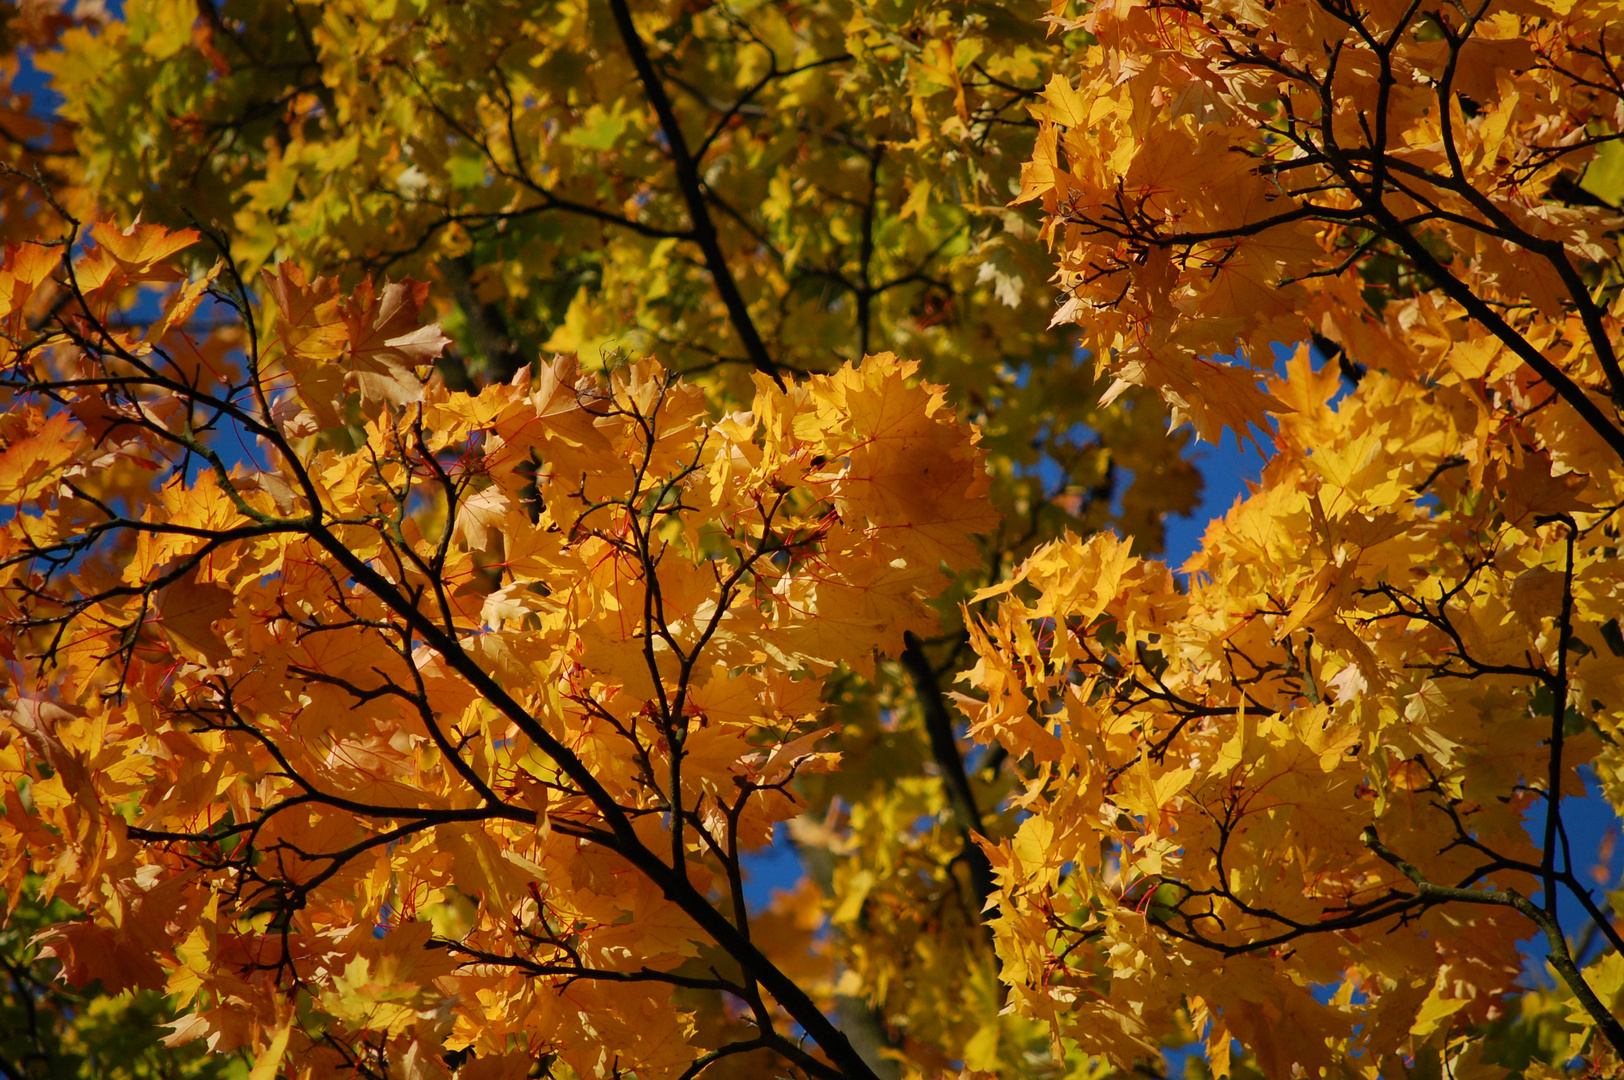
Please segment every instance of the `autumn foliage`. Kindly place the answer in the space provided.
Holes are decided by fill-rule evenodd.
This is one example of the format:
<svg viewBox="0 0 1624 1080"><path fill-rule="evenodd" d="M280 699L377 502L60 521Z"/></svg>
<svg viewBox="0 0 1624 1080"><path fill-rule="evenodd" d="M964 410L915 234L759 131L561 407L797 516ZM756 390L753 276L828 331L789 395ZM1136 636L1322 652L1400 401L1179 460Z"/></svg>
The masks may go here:
<svg viewBox="0 0 1624 1080"><path fill-rule="evenodd" d="M1624 956L1607 853L1584 848L1575 815L1624 805L1623 376L1621 372L1624 12L1609 4L1099 3L989 12L977 6L560 4L546 17L502 5L130 3L121 19L27 3L10 14L0 286L0 650L8 667L0 726L0 883L12 927L38 927L9 968L20 1004L46 1000L48 979L171 1017L163 1040L189 1075L400 1078L1162 1076L1174 1051L1191 1077L1608 1076L1624 1053ZM1264 453L1262 474L1180 568L1155 559L1165 514L1191 508L1195 482L1166 421ZM751 892L752 858L793 844L801 877L765 902ZM21 90L25 58L67 96L42 117ZM66 1044L34 1021L27 1045L46 1069ZM68 1005L50 1022L86 1038Z"/></svg>
<svg viewBox="0 0 1624 1080"><path fill-rule="evenodd" d="M1588 977L1578 971L1557 918L1561 891L1617 950L1620 936L1577 872L1589 854L1570 848L1556 799L1580 792L1577 767L1592 767L1617 799L1617 522L1622 458L1617 186L1587 192L1577 181L1615 166L1624 99L1616 68L1618 11L1609 5L1324 5L1221 9L1179 4L1107 5L1056 22L1093 35L1080 85L1059 74L1048 85L1021 197L1042 201L1065 300L1055 319L1078 322L1117 384L1154 386L1174 413L1210 437L1274 421L1276 452L1253 496L1210 527L1186 588L1108 536L1055 543L995 590L1011 597L977 633L974 684L988 696L970 730L1030 756L1029 817L1000 851L1000 954L1019 1005L1127 1058L1186 1008L1218 1073L1237 1038L1269 1076L1319 1069L1403 1071L1432 1039L1451 1069L1486 1069L1484 1046L1449 1036L1456 1026L1492 1021L1520 974L1515 940L1539 930L1582 1019L1567 1052L1623 1040L1612 959ZM1358 388L1344 399L1336 364L1314 368L1307 340L1339 358ZM1306 342L1277 366L1273 342Z"/></svg>

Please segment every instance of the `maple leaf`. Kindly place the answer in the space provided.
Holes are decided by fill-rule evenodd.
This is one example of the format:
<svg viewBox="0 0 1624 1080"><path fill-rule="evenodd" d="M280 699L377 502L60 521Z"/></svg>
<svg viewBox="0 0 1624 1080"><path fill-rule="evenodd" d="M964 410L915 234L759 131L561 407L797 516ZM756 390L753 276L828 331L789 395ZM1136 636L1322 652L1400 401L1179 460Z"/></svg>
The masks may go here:
<svg viewBox="0 0 1624 1080"><path fill-rule="evenodd" d="M92 226L90 233L97 246L86 257L75 264L75 273L82 288L89 290L154 282L167 282L183 280L183 272L167 264L173 255L196 243L200 234L194 230L172 231L156 224L133 224L122 231L103 223Z"/></svg>
<svg viewBox="0 0 1624 1080"><path fill-rule="evenodd" d="M138 942L132 942L110 929L85 922L59 927L42 942L41 954L55 959L62 965L63 977L73 984L82 986L99 981L109 992L116 993L133 988L156 989L164 984L163 968Z"/></svg>
<svg viewBox="0 0 1624 1080"><path fill-rule="evenodd" d="M287 368L300 398L325 429L339 425L344 391L344 370L335 362L342 355L347 329L339 313L336 282L320 276L312 283L295 263L286 262L262 272L262 279L278 310L276 330L281 349L280 359Z"/></svg>
<svg viewBox="0 0 1624 1080"><path fill-rule="evenodd" d="M155 606L156 621L162 633L183 655L218 662L230 658L232 651L217 633L216 624L231 613L234 598L231 590L219 584L198 580L198 568L194 567L156 593Z"/></svg>
<svg viewBox="0 0 1624 1080"><path fill-rule="evenodd" d="M341 308L341 315L348 334L348 353L364 401L381 401L398 406L422 400L422 384L415 368L432 363L450 342L436 324L420 325L419 312L429 292L427 283L408 280L386 284L380 292L375 291L370 278L364 279Z"/></svg>
<svg viewBox="0 0 1624 1080"><path fill-rule="evenodd" d="M6 432L4 449L0 453L0 502L19 503L40 497L59 483L61 470L78 455L80 449L71 414L58 411L40 420L36 413L37 429L26 434ZM13 417L14 421L25 417Z"/></svg>
<svg viewBox="0 0 1624 1080"><path fill-rule="evenodd" d="M848 463L835 486L833 500L843 519L867 519L881 543L886 530L903 529L910 538L929 538L934 548L923 555L928 560L959 564L975 557L974 535L994 529L998 519L985 497L988 485L972 446L966 446L940 392L907 382L918 366L900 364L892 353L866 357L862 365L813 384L812 393L827 408L837 409L863 438L850 447L833 440L820 440L827 455L842 455ZM810 436L814 429L809 416L798 429Z"/></svg>

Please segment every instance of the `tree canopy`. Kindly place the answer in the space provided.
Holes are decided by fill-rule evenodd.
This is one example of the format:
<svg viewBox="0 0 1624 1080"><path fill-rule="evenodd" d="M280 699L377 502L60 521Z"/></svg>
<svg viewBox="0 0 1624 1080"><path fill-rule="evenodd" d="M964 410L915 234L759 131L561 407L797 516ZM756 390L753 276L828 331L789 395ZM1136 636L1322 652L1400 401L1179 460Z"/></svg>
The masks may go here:
<svg viewBox="0 0 1624 1080"><path fill-rule="evenodd" d="M1618 246L1624 190L1624 10L1608 2L1017 3L129 0L122 9L5 3L0 111L0 656L2 953L20 1036L0 1038L0 1074L385 1078L1066 1077L1553 1077L1612 1074L1624 1053L1624 891L1574 826L1624 806L1623 285ZM1196 507L1190 436L1254 446L1263 471L1182 566L1159 561L1165 517ZM764 902L746 888L755 856L792 845L805 872Z"/></svg>

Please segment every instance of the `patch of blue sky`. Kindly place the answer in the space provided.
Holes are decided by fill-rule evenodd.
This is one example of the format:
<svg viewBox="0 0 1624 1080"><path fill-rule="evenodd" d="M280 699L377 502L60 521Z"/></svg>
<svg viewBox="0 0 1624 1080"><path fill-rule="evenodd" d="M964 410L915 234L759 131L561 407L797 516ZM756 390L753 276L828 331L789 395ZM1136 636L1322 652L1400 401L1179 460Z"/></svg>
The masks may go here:
<svg viewBox="0 0 1624 1080"><path fill-rule="evenodd" d="M55 116L66 100L50 84L48 75L36 66L33 50L24 48L17 50L18 72L13 84L16 89L30 95L29 114L34 118L45 120Z"/></svg>
<svg viewBox="0 0 1624 1080"><path fill-rule="evenodd" d="M744 875L744 892L748 909L752 912L762 911L770 905L774 890L793 890L806 871L786 825L775 826L772 844L758 851L744 854L741 858Z"/></svg>
<svg viewBox="0 0 1624 1080"><path fill-rule="evenodd" d="M1584 794L1566 796L1560 802L1561 824L1567 837L1567 848L1573 861L1572 873L1579 882L1593 884L1592 897L1601 911L1609 914L1613 911L1604 893L1619 888L1624 876L1624 825L1603 793L1594 770L1585 765L1578 770L1585 787ZM1571 943L1588 943L1584 953L1575 957L1581 964L1595 957L1606 945L1602 935L1583 931L1590 919L1577 898L1560 885L1557 892L1557 919ZM1522 983L1531 988L1548 988L1555 985L1546 962L1550 951L1544 936L1535 934L1519 944L1523 959ZM1547 802L1540 800L1531 806L1523 822L1535 845L1542 844ZM1530 897L1537 903L1545 903L1542 889ZM1560 855L1556 865L1559 872L1564 866Z"/></svg>

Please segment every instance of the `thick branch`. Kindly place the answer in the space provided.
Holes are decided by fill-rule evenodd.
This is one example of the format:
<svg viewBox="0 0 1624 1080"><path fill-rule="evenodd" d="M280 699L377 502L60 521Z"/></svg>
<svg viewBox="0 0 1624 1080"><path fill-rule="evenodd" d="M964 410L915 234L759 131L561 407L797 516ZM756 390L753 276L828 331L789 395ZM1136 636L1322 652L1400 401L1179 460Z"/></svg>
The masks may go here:
<svg viewBox="0 0 1624 1080"><path fill-rule="evenodd" d="M526 362L519 350L502 311L498 305L480 300L474 282L475 267L471 259L465 254L442 259L439 264L440 271L463 313L475 347L484 359L488 378L494 383L507 383Z"/></svg>
<svg viewBox="0 0 1624 1080"><path fill-rule="evenodd" d="M1556 860L1559 834L1561 830L1561 787L1564 769L1564 742L1569 688L1568 671L1568 654L1572 636L1574 551L1577 529L1570 520L1567 531L1563 597L1558 629L1558 670L1550 685L1553 701L1548 754L1548 767L1542 861L1545 909L1554 920L1557 910L1557 883ZM1564 858L1564 869L1571 871L1571 861Z"/></svg>
<svg viewBox="0 0 1624 1080"><path fill-rule="evenodd" d="M941 771L945 789L963 837L963 852L976 896L984 905L996 891L990 862L975 838L985 835L984 826L972 792L949 714L935 673L924 652L922 642L911 631L904 634L905 648L900 658L914 685L929 737L933 756Z"/></svg>
<svg viewBox="0 0 1624 1080"><path fill-rule="evenodd" d="M706 264L727 309L732 323L753 366L770 376L783 389L784 383L752 319L723 253L705 200L697 162L691 154L669 98L633 22L626 0L609 0L618 31L658 118L673 161L679 186L690 214L693 237L703 252Z"/></svg>

